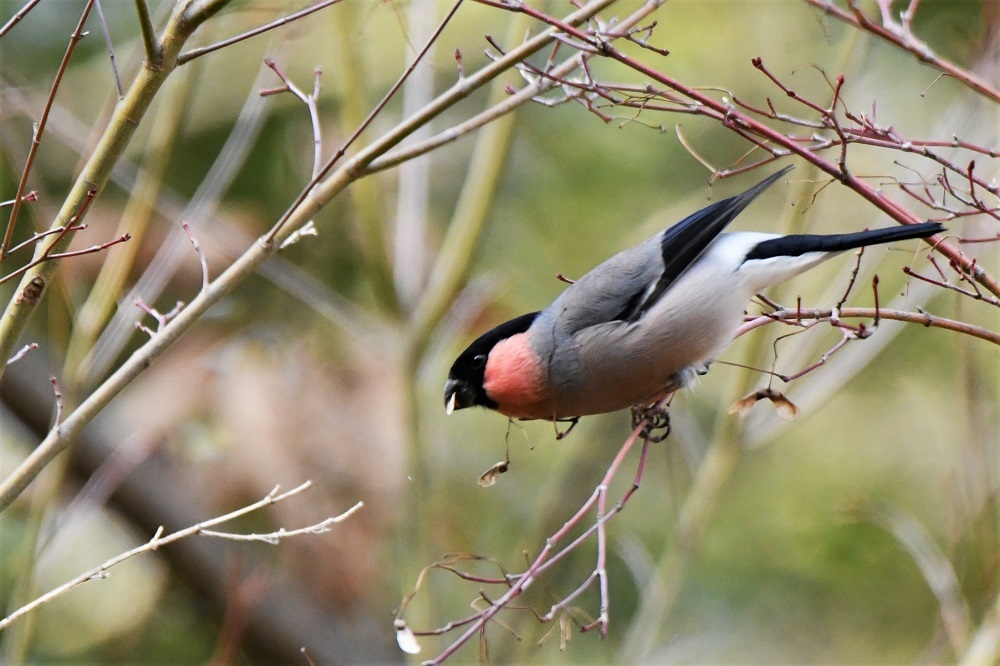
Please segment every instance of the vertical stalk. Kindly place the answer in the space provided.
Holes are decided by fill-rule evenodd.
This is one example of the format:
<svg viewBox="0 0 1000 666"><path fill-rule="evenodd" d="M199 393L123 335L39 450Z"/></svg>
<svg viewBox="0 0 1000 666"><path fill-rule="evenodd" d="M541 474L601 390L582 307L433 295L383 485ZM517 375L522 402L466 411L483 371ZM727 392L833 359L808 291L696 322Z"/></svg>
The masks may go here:
<svg viewBox="0 0 1000 666"><path fill-rule="evenodd" d="M425 155L400 165L395 220L394 259L394 280L397 292L402 302L410 308L417 301L426 278L428 208L431 156ZM432 49L403 85L403 116L411 115L432 100L435 74L434 53ZM424 43L434 30L433 9L437 0L410 0L407 16L407 25L410 39L417 43ZM430 125L425 125L412 134L412 139L419 142L430 136Z"/></svg>
<svg viewBox="0 0 1000 666"><path fill-rule="evenodd" d="M363 242L363 261L377 301L384 311L395 314L400 310L393 281L388 242L384 225L386 206L381 199L378 179L362 178L353 184L349 193ZM352 42L358 23L355 3L347 2L340 5L337 16L329 21L336 38L332 42L335 61L340 64L333 79L337 85L341 108L337 118L341 136L349 136L366 118L370 101L365 94L368 89L363 76L365 65L360 49ZM359 139L359 147L363 146L363 139Z"/></svg>
<svg viewBox="0 0 1000 666"><path fill-rule="evenodd" d="M134 266L136 257L154 213L154 208L185 112L193 78L191 68L185 68L176 75L174 85L168 90L152 121L158 130L151 134L144 165L122 215L116 236L129 232L133 239L114 252L108 254L94 285L76 317L63 370L63 377L70 395L77 394L84 387L79 384L89 374L81 366L93 347L95 340L108 321L122 293L125 281Z"/></svg>
<svg viewBox="0 0 1000 666"><path fill-rule="evenodd" d="M723 417L712 438L712 443L696 473L691 487L681 507L674 541L662 555L644 592L618 657L621 663L641 663L647 660L661 634L663 625L673 609L690 562L700 545L718 502L732 477L740 456L742 428L737 418ZM742 371L737 386L747 386L752 375L749 371Z"/></svg>
<svg viewBox="0 0 1000 666"><path fill-rule="evenodd" d="M39 595L35 579L37 563L39 559L38 543L45 519L57 498L67 471L69 458L63 458L47 469L28 502L28 509L24 518L25 527L20 551L12 556L16 564L12 569L18 571L19 577L8 599L4 615L28 603ZM36 614L32 613L0 633L0 654L4 663L13 664L26 664L34 632Z"/></svg>
<svg viewBox="0 0 1000 666"><path fill-rule="evenodd" d="M643 594L620 653L621 663L639 663L646 660L661 636L662 628L673 609L689 565L701 544L716 507L730 480L739 461L744 437L743 423L738 418L723 414L716 426L709 448L694 477L691 487L681 505L673 543L667 545ZM735 389L729 397L730 403L748 392L758 377L756 371L734 368L730 370L734 375L732 385ZM769 337L760 334L738 362L746 366L754 366L754 360L764 357L769 352ZM792 215L785 215L783 220L786 231L792 224Z"/></svg>
<svg viewBox="0 0 1000 666"><path fill-rule="evenodd" d="M479 132L468 171L446 235L436 259L431 279L409 327L403 377L405 431L408 435L407 452L409 476L407 487L405 527L401 535L408 541L398 552L405 558L401 569L407 573L406 581L413 580L418 570L438 558L431 550L433 522L429 520L441 505L439 491L430 472L429 452L421 429L419 371L425 359L431 336L455 298L467 282L493 199L506 163L515 117L512 111ZM511 21L507 36L508 42L519 38L527 24L527 17L515 16ZM493 105L505 96L505 83L499 79L492 84L488 105ZM414 626L431 626L429 619L416 607L410 615Z"/></svg>

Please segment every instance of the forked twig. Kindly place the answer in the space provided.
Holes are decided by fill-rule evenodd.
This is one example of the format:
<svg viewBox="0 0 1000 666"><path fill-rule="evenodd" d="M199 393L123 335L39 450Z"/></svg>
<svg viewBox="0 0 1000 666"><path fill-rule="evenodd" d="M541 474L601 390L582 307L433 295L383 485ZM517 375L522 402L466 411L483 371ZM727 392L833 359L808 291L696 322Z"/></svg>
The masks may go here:
<svg viewBox="0 0 1000 666"><path fill-rule="evenodd" d="M73 224L78 220L82 219L85 215L97 192L92 189L88 193L86 198L76 213L66 225L39 235L39 239L52 235L56 236L38 258L37 258L6 275L0 277L0 285L45 262L71 257L98 252L131 239L131 235L126 233L117 238L102 244L79 250L60 252L53 251L59 245L69 232L85 228L85 225Z"/></svg>
<svg viewBox="0 0 1000 666"><path fill-rule="evenodd" d="M156 550L161 547L182 539L198 535L210 536L235 540L251 540L274 544L286 537L304 534L317 534L328 532L333 525L346 519L362 507L363 503L359 502L343 513L311 526L289 531L279 530L270 534L256 535L244 535L215 532L208 529L302 493L312 485L308 481L284 493L277 486L261 500L234 511L164 536L162 525L150 540L144 544L108 560L94 567L16 610L0 621L0 632L18 619L56 598L89 581L107 578L107 570L137 555Z"/></svg>
<svg viewBox="0 0 1000 666"><path fill-rule="evenodd" d="M634 480L616 504L608 508L607 493L627 455L648 426L647 419L642 419L623 444L607 470L601 482L587 500L562 527L546 539L545 546L522 574L505 574L500 578L485 578L462 573L453 567L452 562L436 563L425 568L418 578L415 591L405 598L398 609L395 626L401 646L408 645L411 637L423 635L440 635L457 628L466 627L464 632L428 664L440 664L452 656L459 648L484 631L485 627L492 621L497 621L497 613L507 608L514 608L511 603L522 594L545 572L596 532L598 541L598 559L596 568L576 589L554 605L545 615L534 614L542 622L551 621L568 609L573 601L597 580L600 588L601 610L597 619L580 628L582 632L598 628L602 636L606 636L609 617L609 599L607 565L607 549L605 523L622 510L641 482L650 443L649 437L643 437L643 444ZM493 601L480 592L480 597L489 603L472 615L439 628L423 631L412 631L402 619L402 614L422 583L427 572L433 568L448 570L466 580L484 583L505 585L507 589L503 595ZM556 547L582 519L596 507L595 521L562 549ZM470 556L465 558L480 560L485 558Z"/></svg>

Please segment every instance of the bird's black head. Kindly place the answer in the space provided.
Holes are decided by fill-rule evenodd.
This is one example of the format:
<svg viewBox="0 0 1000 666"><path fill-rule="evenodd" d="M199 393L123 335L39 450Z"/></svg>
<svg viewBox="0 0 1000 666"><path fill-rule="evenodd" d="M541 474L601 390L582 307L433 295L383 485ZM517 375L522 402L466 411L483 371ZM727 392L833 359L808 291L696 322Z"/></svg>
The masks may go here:
<svg viewBox="0 0 1000 666"><path fill-rule="evenodd" d="M490 352L497 343L512 336L527 331L539 312L532 312L503 323L480 336L459 355L451 367L445 387L444 398L446 409L449 414L454 410L480 405L494 410L498 404L490 398L484 387L485 371Z"/></svg>

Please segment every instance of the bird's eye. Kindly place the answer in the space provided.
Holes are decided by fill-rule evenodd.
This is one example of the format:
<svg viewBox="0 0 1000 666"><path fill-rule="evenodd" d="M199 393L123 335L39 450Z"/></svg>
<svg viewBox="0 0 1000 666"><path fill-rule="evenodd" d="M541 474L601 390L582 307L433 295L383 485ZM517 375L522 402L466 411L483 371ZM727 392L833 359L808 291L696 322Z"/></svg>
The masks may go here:
<svg viewBox="0 0 1000 666"><path fill-rule="evenodd" d="M472 361L474 366L478 368L485 366L487 360L487 356L483 354L480 354L473 357Z"/></svg>

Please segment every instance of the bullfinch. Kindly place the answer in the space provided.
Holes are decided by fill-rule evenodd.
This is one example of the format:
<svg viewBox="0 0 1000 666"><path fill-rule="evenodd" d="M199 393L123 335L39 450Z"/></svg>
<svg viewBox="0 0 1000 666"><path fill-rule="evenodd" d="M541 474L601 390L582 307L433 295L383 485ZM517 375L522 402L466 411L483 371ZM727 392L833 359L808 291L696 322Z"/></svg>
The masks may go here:
<svg viewBox="0 0 1000 666"><path fill-rule="evenodd" d="M840 253L863 246L928 237L945 230L936 222L832 235L782 235L752 232L720 233L743 209L792 167L788 167L736 196L713 203L653 237L606 260L571 285L545 309L520 316L485 332L458 356L450 370L444 393L446 412L479 405L519 419L572 420L582 416L616 411L631 406L648 406L691 383L732 340L743 320L746 306L756 293L782 282Z"/></svg>

